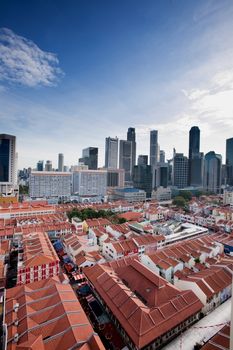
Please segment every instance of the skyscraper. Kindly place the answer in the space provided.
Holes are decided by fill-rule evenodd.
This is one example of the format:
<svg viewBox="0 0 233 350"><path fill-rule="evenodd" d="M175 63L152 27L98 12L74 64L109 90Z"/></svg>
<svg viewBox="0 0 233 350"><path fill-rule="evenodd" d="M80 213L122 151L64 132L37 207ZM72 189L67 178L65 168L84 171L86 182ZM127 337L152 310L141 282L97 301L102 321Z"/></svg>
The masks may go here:
<svg viewBox="0 0 233 350"><path fill-rule="evenodd" d="M159 174L158 180L157 187L161 187L161 186L165 188L168 186L169 171L169 167L168 163L163 162L165 163L160 163L158 170L158 176Z"/></svg>
<svg viewBox="0 0 233 350"><path fill-rule="evenodd" d="M148 155L139 155L138 158L138 165L148 165Z"/></svg>
<svg viewBox="0 0 233 350"><path fill-rule="evenodd" d="M200 129L196 126L194 126L190 129L189 134L189 159L191 158L193 154L198 154L200 151Z"/></svg>
<svg viewBox="0 0 233 350"><path fill-rule="evenodd" d="M176 151L174 149L173 161L172 185L177 187L179 188L183 188L187 187L188 181L188 163L189 165L188 159L187 157L182 154L184 153L176 153Z"/></svg>
<svg viewBox="0 0 233 350"><path fill-rule="evenodd" d="M94 147L89 147L85 149L83 149L82 154L82 158L79 159L79 162L83 163L86 165L88 165L89 170L97 170L98 166L98 148Z"/></svg>
<svg viewBox="0 0 233 350"><path fill-rule="evenodd" d="M107 187L112 187L110 188L119 187L124 187L125 181L125 173L124 169L118 169L108 168L107 170L106 168L107 174Z"/></svg>
<svg viewBox="0 0 233 350"><path fill-rule="evenodd" d="M64 155L61 153L59 153L58 156L58 170L59 172L63 172L64 170Z"/></svg>
<svg viewBox="0 0 233 350"><path fill-rule="evenodd" d="M132 143L132 168L136 163L136 137L135 128L130 127L129 129L128 127L127 137L127 141L131 141Z"/></svg>
<svg viewBox="0 0 233 350"><path fill-rule="evenodd" d="M52 161L51 160L47 160L45 166L45 171L52 171L53 170L52 167Z"/></svg>
<svg viewBox="0 0 233 350"><path fill-rule="evenodd" d="M188 185L191 186L202 186L203 174L203 155L200 151L200 129L196 126L194 126L190 129L189 134L189 162L188 181Z"/></svg>
<svg viewBox="0 0 233 350"><path fill-rule="evenodd" d="M37 164L37 171L43 171L44 167L44 161L43 160L39 160Z"/></svg>
<svg viewBox="0 0 233 350"><path fill-rule="evenodd" d="M125 182L127 183L131 182L132 170L132 141L120 140L120 147L119 164L119 168L125 170Z"/></svg>
<svg viewBox="0 0 233 350"><path fill-rule="evenodd" d="M204 189L211 192L220 193L221 187L221 174L222 162L222 158L220 154L216 154L214 151L210 151L205 155L204 166Z"/></svg>
<svg viewBox="0 0 233 350"><path fill-rule="evenodd" d="M154 130L150 131L150 165L153 167L157 165L158 159L158 132L157 130Z"/></svg>
<svg viewBox="0 0 233 350"><path fill-rule="evenodd" d="M191 173L190 182L187 184L194 187L202 187L203 185L203 179L204 161L204 154L200 152L198 154L194 154L190 160L189 161L189 166L190 164L189 172L191 168Z"/></svg>
<svg viewBox="0 0 233 350"><path fill-rule="evenodd" d="M161 163L165 163L165 151L164 150L160 150L160 157L159 162Z"/></svg>
<svg viewBox="0 0 233 350"><path fill-rule="evenodd" d="M226 165L227 181L227 185L233 186L233 138L230 138L226 140Z"/></svg>
<svg viewBox="0 0 233 350"><path fill-rule="evenodd" d="M149 198L151 197L152 187L152 175L151 166L149 165L142 165L144 164L140 165L134 166L132 178L134 187L140 189L144 190L146 193L147 198Z"/></svg>
<svg viewBox="0 0 233 350"><path fill-rule="evenodd" d="M12 135L2 134L0 134L0 194L6 195L9 194L13 194L14 190L16 187L17 181L16 177L17 169L16 170L17 165L16 144L16 137Z"/></svg>
<svg viewBox="0 0 233 350"><path fill-rule="evenodd" d="M105 139L105 168L109 168L116 169L118 165L118 137L114 138L109 137Z"/></svg>
<svg viewBox="0 0 233 350"><path fill-rule="evenodd" d="M158 131L156 130L151 130L150 133L150 162L152 174L152 188L154 189L156 188L157 176L157 169L156 169L159 159L159 154L158 135Z"/></svg>

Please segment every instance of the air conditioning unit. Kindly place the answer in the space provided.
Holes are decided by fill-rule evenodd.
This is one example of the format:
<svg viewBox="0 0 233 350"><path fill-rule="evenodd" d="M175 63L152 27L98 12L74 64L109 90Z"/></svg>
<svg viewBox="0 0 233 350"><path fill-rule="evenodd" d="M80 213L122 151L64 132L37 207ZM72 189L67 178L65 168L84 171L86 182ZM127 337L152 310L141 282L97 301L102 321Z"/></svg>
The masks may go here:
<svg viewBox="0 0 233 350"><path fill-rule="evenodd" d="M14 336L14 342L17 343L19 339L19 334L17 332Z"/></svg>
<svg viewBox="0 0 233 350"><path fill-rule="evenodd" d="M19 303L15 303L13 308L15 312L17 312L19 307Z"/></svg>

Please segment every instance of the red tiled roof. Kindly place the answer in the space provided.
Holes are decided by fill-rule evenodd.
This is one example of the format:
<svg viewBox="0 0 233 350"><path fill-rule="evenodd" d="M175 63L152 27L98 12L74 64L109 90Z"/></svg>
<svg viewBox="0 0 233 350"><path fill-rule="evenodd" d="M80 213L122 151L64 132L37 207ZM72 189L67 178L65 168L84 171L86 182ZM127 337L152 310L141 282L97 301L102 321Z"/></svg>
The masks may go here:
<svg viewBox="0 0 233 350"><path fill-rule="evenodd" d="M118 215L119 218L123 218L128 221L131 221L140 219L143 215L142 213L134 212L128 212L119 214Z"/></svg>
<svg viewBox="0 0 233 350"><path fill-rule="evenodd" d="M40 233L36 233L28 235L23 237L22 243L23 249L23 265L21 268L36 266L42 265L43 264L47 264L53 261L59 261L59 259L54 249L52 244L49 239L47 234L42 232Z"/></svg>
<svg viewBox="0 0 233 350"><path fill-rule="evenodd" d="M209 340L201 349L202 350L229 350L230 348L230 325L225 325L222 329Z"/></svg>
<svg viewBox="0 0 233 350"><path fill-rule="evenodd" d="M149 270L138 261L132 260L129 265L123 267L115 268L115 273L112 268L102 265L97 265L93 267L84 269L84 273L95 288L97 292L132 340L136 347L140 349L155 341L156 338L172 329L186 319L200 311L203 305L193 292L189 291L181 291L159 276Z"/></svg>
<svg viewBox="0 0 233 350"><path fill-rule="evenodd" d="M61 284L60 279L54 278L17 287L7 290L6 299L6 322L8 329L8 343L7 350L18 350L22 349L41 350L64 350L74 347L80 349L86 342L91 350L99 349L104 350L104 347L100 340L93 330L78 300L69 284ZM14 337L17 332L18 336L18 342L14 342ZM14 305L18 302L19 306L14 312ZM18 325L13 321L18 320Z"/></svg>

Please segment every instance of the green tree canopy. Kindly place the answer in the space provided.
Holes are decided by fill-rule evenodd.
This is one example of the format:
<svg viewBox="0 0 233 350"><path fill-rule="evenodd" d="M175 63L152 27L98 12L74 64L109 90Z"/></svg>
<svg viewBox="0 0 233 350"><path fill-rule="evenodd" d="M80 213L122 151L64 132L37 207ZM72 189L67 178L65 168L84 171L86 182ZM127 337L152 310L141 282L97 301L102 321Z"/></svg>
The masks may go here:
<svg viewBox="0 0 233 350"><path fill-rule="evenodd" d="M179 196L183 197L186 201L190 201L192 198L192 193L189 191L185 191L187 190L183 191L180 191Z"/></svg>
<svg viewBox="0 0 233 350"><path fill-rule="evenodd" d="M184 208L186 204L186 203L185 199L181 196L176 196L173 200L173 205L175 205L179 207Z"/></svg>

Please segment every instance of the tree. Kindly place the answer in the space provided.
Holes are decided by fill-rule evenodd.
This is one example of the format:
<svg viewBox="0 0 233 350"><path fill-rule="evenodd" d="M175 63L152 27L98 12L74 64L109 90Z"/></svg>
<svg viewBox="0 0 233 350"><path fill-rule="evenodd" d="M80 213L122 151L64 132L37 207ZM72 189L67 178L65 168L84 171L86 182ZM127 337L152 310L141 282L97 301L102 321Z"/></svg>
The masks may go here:
<svg viewBox="0 0 233 350"><path fill-rule="evenodd" d="M121 224L125 223L128 221L124 218L120 218L122 217L118 218L118 223Z"/></svg>
<svg viewBox="0 0 233 350"><path fill-rule="evenodd" d="M73 217L78 217L79 219L83 221L87 219L102 218L106 218L110 219L115 215L112 211L108 210L109 211L101 210L98 211L91 208L84 208L86 209L79 210L76 208L75 208L68 212L67 211L67 215L70 221Z"/></svg>
<svg viewBox="0 0 233 350"><path fill-rule="evenodd" d="M178 207L184 208L186 204L186 203L185 199L181 196L176 196L173 200L173 205L176 205Z"/></svg>
<svg viewBox="0 0 233 350"><path fill-rule="evenodd" d="M22 195L20 194L24 194L28 195L29 191L29 187L25 185L19 185L19 194Z"/></svg>
<svg viewBox="0 0 233 350"><path fill-rule="evenodd" d="M183 197L186 201L190 201L192 198L192 193L189 191L185 191L187 190L183 191L180 191L179 196Z"/></svg>

